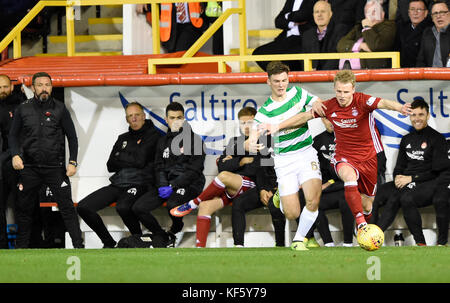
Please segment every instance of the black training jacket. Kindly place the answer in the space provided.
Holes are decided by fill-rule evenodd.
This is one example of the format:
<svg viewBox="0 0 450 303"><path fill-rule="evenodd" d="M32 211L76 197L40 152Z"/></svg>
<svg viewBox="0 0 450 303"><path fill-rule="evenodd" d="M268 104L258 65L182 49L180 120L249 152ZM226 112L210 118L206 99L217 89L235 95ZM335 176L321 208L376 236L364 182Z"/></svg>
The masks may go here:
<svg viewBox="0 0 450 303"><path fill-rule="evenodd" d="M139 130L135 131L130 128L127 132L120 135L114 145L107 162L108 172L115 172L110 178L112 185L123 186L153 184L155 180L154 175L154 162L157 143L161 136L151 120L146 120L144 125Z"/></svg>
<svg viewBox="0 0 450 303"><path fill-rule="evenodd" d="M179 132L172 132L168 130L167 134L158 141L157 149L155 158L156 180L157 187L167 186L171 185L174 189L179 188L191 188L196 191L202 191L205 183L205 178L203 173L205 156L205 147L201 137L193 132L189 124L185 122Z"/></svg>
<svg viewBox="0 0 450 303"><path fill-rule="evenodd" d="M438 176L440 172L447 168L448 164L447 149L446 150L447 144L444 136L429 126L419 131L413 130L402 138L395 168L393 172L394 177L400 175L412 176L412 182L423 182L434 179Z"/></svg>
<svg viewBox="0 0 450 303"><path fill-rule="evenodd" d="M42 102L34 98L29 99L19 105L15 112L9 136L9 142L12 156L20 155L25 165L43 167L63 167L65 164L65 136L67 137L69 145L70 160L77 161L78 142L74 125L69 112L63 103L51 97L47 101Z"/></svg>

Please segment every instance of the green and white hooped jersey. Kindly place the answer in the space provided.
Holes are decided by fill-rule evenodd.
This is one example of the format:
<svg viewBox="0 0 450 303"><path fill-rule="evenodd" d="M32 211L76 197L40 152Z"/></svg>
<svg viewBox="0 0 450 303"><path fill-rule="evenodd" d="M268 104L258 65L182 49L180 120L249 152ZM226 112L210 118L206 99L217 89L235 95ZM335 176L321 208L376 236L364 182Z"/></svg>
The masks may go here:
<svg viewBox="0 0 450 303"><path fill-rule="evenodd" d="M287 95L284 101L273 101L271 96L258 111L254 119L255 122L254 127L256 128L258 124L266 123L271 124L278 124L286 120L299 113L307 111L311 109L312 105L319 97L309 94L305 89L295 86L287 89ZM312 146L313 140L307 124L306 122L302 127L282 130L273 135L274 143L273 151L275 155L288 155L303 150Z"/></svg>

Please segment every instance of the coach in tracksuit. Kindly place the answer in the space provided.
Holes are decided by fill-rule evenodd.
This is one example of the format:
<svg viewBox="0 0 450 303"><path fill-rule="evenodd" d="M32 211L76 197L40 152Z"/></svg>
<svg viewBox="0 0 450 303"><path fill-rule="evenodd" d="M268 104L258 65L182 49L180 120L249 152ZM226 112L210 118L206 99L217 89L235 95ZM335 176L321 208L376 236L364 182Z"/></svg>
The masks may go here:
<svg viewBox="0 0 450 303"><path fill-rule="evenodd" d="M74 248L84 248L77 214L71 196L71 187L69 178L76 173L77 164L78 142L74 125L69 112L63 103L51 97L52 87L51 77L47 73L41 72L33 75L32 82L32 90L35 96L19 105L15 112L9 136L9 142L11 150L13 168L19 171L18 198L16 208L16 217L18 225L18 233L16 243L16 248L28 248L31 230L32 216L38 191L44 183L49 187L56 200L67 230L71 237ZM69 150L69 164L65 168L65 136L68 140Z"/></svg>
<svg viewBox="0 0 450 303"><path fill-rule="evenodd" d="M156 146L160 135L151 120L146 120L144 110L141 104L133 102L127 105L125 109L126 119L129 126L128 132L121 134L115 143L109 157L107 164L108 171L114 173L110 178L111 184L101 188L84 198L79 204L77 208L79 215L86 223L99 237L104 245L104 248L115 248L116 242L108 231L100 216L96 213L100 210L115 202L117 212L132 235L142 235L141 227L138 219L132 210L133 204L147 191L149 187L154 187L154 162Z"/></svg>
<svg viewBox="0 0 450 303"><path fill-rule="evenodd" d="M386 204L380 217L376 224L380 226L383 230L387 229L392 223L399 208L402 208L405 221L417 245L422 246L426 245L425 239L423 234L421 217L418 208L428 206L433 203L433 198L437 185L437 178L441 172L447 168L449 164L447 153L447 144L444 136L429 126L427 122L430 116L428 104L422 99L417 99L411 103L412 114L410 116L411 123L414 129L402 138L397 159L396 165L393 172L394 177L394 181L384 184L376 195L380 197L388 197ZM441 205L435 203L434 205L437 213L440 213ZM438 225L438 234L445 233L444 228ZM376 196L374 204L378 200Z"/></svg>
<svg viewBox="0 0 450 303"><path fill-rule="evenodd" d="M166 202L168 210L180 205L196 197L202 192L205 182L205 178L203 174L205 155L205 147L201 138L193 132L190 126L185 120L183 106L177 102L172 102L166 108L166 121L168 125L168 132L158 142L155 160L155 173L157 189L151 189L136 201L132 209L141 222L154 236L158 236L163 239L164 246L173 246L175 239L175 234L182 230L183 226L182 218L174 217L169 214L172 220L172 226L168 232L165 232L151 212Z"/></svg>

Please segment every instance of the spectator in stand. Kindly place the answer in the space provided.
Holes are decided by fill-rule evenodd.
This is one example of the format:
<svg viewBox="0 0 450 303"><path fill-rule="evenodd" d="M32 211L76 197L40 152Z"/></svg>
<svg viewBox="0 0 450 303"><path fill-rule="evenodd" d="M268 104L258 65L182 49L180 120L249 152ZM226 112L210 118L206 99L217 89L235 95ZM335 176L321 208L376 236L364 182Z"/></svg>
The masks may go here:
<svg viewBox="0 0 450 303"><path fill-rule="evenodd" d="M76 173L77 165L78 143L76 132L71 116L64 104L52 97L52 83L50 75L44 72L33 74L32 81L32 89L34 97L22 103L16 108L9 136L9 142L11 150L13 168L19 172L20 178L18 200L15 208L18 225L18 233L15 247L28 249L31 230L32 216L38 191L44 183L50 188L56 200L66 227L71 237L74 248L84 248L83 241L77 215L71 196L71 187L69 178ZM65 137L67 137L69 148L69 159L67 167L65 167Z"/></svg>
<svg viewBox="0 0 450 303"><path fill-rule="evenodd" d="M301 36L308 28L312 27L313 17L313 10L314 0L287 0L281 12L277 16L275 20L275 27L284 30L272 42L259 46L253 51L253 55L284 54L293 54L302 52L301 45L302 41ZM303 70L303 64L299 61L285 61L284 64L288 65L291 71L298 71ZM265 71L270 61L257 61L257 64Z"/></svg>
<svg viewBox="0 0 450 303"><path fill-rule="evenodd" d="M449 5L447 1L436 0L431 5L431 15L434 26L428 27L423 32L422 39L416 65L418 67L444 67L449 66L450 52L450 26L449 28L450 18Z"/></svg>
<svg viewBox="0 0 450 303"><path fill-rule="evenodd" d="M410 117L413 130L402 138L395 168L393 173L394 181L386 183L380 187L374 202L378 207L385 205L382 213L376 223L382 230L386 230L393 222L398 211L401 206L406 223L418 246L425 246L426 244L422 229L422 222L418 208L431 205L437 186L437 178L441 172L449 167L449 163L447 155L447 145L444 136L429 126L428 121L430 116L428 104L422 99L417 99L411 103L412 113ZM441 211L445 206L438 204L446 202L441 199L435 199L436 213L442 215ZM448 229L448 222L446 228L443 223L438 225L439 233L444 235Z"/></svg>
<svg viewBox="0 0 450 303"><path fill-rule="evenodd" d="M333 23L342 25L344 28L341 34L344 35L348 33L352 28L364 18L364 6L367 0L325 0L326 2L330 3L333 14L331 21ZM322 2L323 0L317 0Z"/></svg>
<svg viewBox="0 0 450 303"><path fill-rule="evenodd" d="M379 2L375 0L369 0L364 7L365 17L360 24L355 25L352 30L339 41L337 47L338 52L374 52L389 51L393 49L394 47L395 34L396 26L394 21L384 19L385 14ZM342 69L347 60L350 65L351 69L372 68L386 68L390 66L390 59L342 59L341 58L339 68Z"/></svg>
<svg viewBox="0 0 450 303"><path fill-rule="evenodd" d="M415 1L407 0L398 0L398 7L396 17L396 23L407 23L410 21L409 10L409 3ZM428 11L428 9L429 5L432 0L423 0ZM427 18L431 19L429 13Z"/></svg>
<svg viewBox="0 0 450 303"><path fill-rule="evenodd" d="M172 223L169 231L165 231L151 212L161 206L165 201L169 210L186 202L198 196L201 192L205 183L205 178L203 174L205 155L205 147L201 137L194 133L189 124L185 121L184 110L183 106L177 102L172 102L166 108L166 121L168 125L168 129L167 134L158 140L155 159L155 172L157 189L150 189L147 193L140 197L133 207L133 210L141 222L154 236L161 240L161 247L174 247L176 239L176 234L182 230L184 224L181 218L173 216L169 213Z"/></svg>
<svg viewBox="0 0 450 303"><path fill-rule="evenodd" d="M108 171L115 173L110 177L111 184L97 190L81 200L77 208L80 216L86 223L100 238L105 248L115 248L116 242L112 237L97 212L115 202L117 212L132 235L141 235L142 233L140 222L132 210L132 206L143 194L147 192L148 187L154 186L154 162L156 146L158 140L160 136L152 121L146 119L143 107L137 102L132 102L127 105L125 109L125 117L129 127L128 131L120 135L114 145L110 154L107 164Z"/></svg>
<svg viewBox="0 0 450 303"><path fill-rule="evenodd" d="M333 13L331 10L331 5L325 1L320 0L315 3L313 10L313 15L315 24L316 25L306 30L302 36L302 53L336 53L337 51L336 47L338 42L345 34L345 25L337 24L334 23L332 18ZM314 70L334 70L338 69L339 60L314 60L312 64Z"/></svg>
<svg viewBox="0 0 450 303"><path fill-rule="evenodd" d="M162 3L160 6L160 38L163 48L169 53L188 50L199 38L208 25L204 14L205 4L198 2L179 2L175 3ZM147 14L150 25L151 25L151 14L150 16L151 5L141 4L136 4L136 11L138 13Z"/></svg>
<svg viewBox="0 0 450 303"><path fill-rule="evenodd" d="M416 65L417 57L420 49L420 45L422 38L422 34L425 28L431 25L431 21L428 17L428 11L425 2L422 0L414 0L409 3L408 13L409 19L406 23L397 22L396 44L395 49L401 52L400 53L401 67L415 67Z"/></svg>

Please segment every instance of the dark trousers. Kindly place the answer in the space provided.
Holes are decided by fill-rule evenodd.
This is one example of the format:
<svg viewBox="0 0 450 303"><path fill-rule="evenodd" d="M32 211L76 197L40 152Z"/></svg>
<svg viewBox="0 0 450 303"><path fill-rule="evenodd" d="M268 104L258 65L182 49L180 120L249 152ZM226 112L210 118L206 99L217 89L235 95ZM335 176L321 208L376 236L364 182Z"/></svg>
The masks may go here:
<svg viewBox="0 0 450 303"><path fill-rule="evenodd" d="M400 203L400 195L401 191L396 188L394 182L393 181L382 184L378 189L373 203L372 216L370 222L372 224L377 224L384 232L392 224L401 206ZM382 209L381 215L380 212L381 207Z"/></svg>
<svg viewBox="0 0 450 303"><path fill-rule="evenodd" d="M2 179L0 179L0 248L8 248L8 242L6 228L7 227L6 212L8 206L8 202L11 201L11 205L15 206L15 202L17 198L17 172L13 168L10 160L4 163L1 167L2 171Z"/></svg>
<svg viewBox="0 0 450 303"><path fill-rule="evenodd" d="M161 206L165 202L167 202L167 212L172 221L172 225L169 231L175 234L182 230L184 224L181 217L175 217L170 214L170 209L185 203L198 196L202 192L191 188L183 189L175 189L174 191L168 199L163 199L158 195L158 191L156 188L152 188L137 200L132 209L141 222L148 230L154 234L162 233L166 232L162 228L158 221L151 212Z"/></svg>
<svg viewBox="0 0 450 303"><path fill-rule="evenodd" d="M316 221L306 236L308 238L314 237L314 230L317 229L324 243L324 244L333 243L333 241L329 227L329 223L325 213L327 210L340 209L342 226L343 226L344 243L353 243L353 237L354 219L351 211L346 201L344 191L343 189L337 190L335 189L339 186L335 183L326 188L322 193L319 205L319 212ZM305 200L303 191L299 191L301 204L302 209L305 205Z"/></svg>
<svg viewBox="0 0 450 303"><path fill-rule="evenodd" d="M182 24L177 23L175 33L176 37L171 37L167 42L163 42L162 45L166 50L169 53L188 50L198 39L203 33L201 27L200 29L195 27L190 23ZM175 41L171 40L175 39Z"/></svg>
<svg viewBox="0 0 450 303"><path fill-rule="evenodd" d="M16 217L18 225L18 231L16 243L16 248L28 248L30 239L33 213L37 199L38 192L42 185L46 184L52 192L57 203L66 228L72 240L73 245L76 249L83 247L83 242L77 214L71 196L71 187L69 178L66 176L64 168L46 168L26 167L19 172L19 185L18 198L16 208Z"/></svg>
<svg viewBox="0 0 450 303"><path fill-rule="evenodd" d="M255 55L284 54L290 54L301 53L301 45L302 41L300 36L291 36L286 38L279 38L269 43L260 46L255 49L252 54ZM297 60L293 61L283 61L284 64L288 65L291 71L303 71L303 61ZM257 63L265 72L270 61L257 61Z"/></svg>
<svg viewBox="0 0 450 303"><path fill-rule="evenodd" d="M386 201L384 205L383 212L377 222L381 229L385 230L391 225L394 220L399 208L401 207L405 221L416 243L421 243L425 244L425 240L422 228L422 221L420 213L418 209L424 207L428 206L433 204L433 198L436 188L436 179L412 185L415 183L413 182L407 185L400 190L396 188L393 181L383 184L378 193L376 194L381 196L375 199L377 203L373 202L378 208L383 205L383 201ZM441 202L437 201L438 205L435 204L436 214L440 211L440 204ZM438 227L439 234L446 233Z"/></svg>
<svg viewBox="0 0 450 303"><path fill-rule="evenodd" d="M131 234L142 234L141 226L137 217L132 210L133 204L147 191L148 187L146 186L137 186L121 187L110 185L102 188L90 194L80 201L77 208L78 213L80 216L86 223L99 237L104 245L114 246L116 242L111 236L101 218L98 214L98 211L107 207L116 201L116 210Z"/></svg>
<svg viewBox="0 0 450 303"><path fill-rule="evenodd" d="M448 238L449 221L450 213L450 189L447 184L445 185L439 185L435 193L433 198L433 202L436 212L436 220L438 231L438 238L437 245L446 245Z"/></svg>
<svg viewBox="0 0 450 303"><path fill-rule="evenodd" d="M250 211L264 206L260 200L259 194L260 190L256 188L252 188L233 200L232 207L232 225L234 245L244 245L244 236L246 224L246 219L245 214ZM275 233L275 238L276 246L285 246L285 239L284 232L286 219L281 211L273 205L273 201L271 197L269 200L268 207L271 215Z"/></svg>

